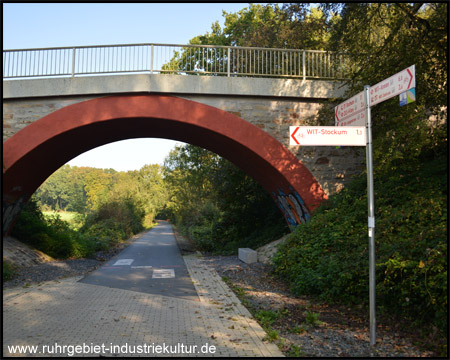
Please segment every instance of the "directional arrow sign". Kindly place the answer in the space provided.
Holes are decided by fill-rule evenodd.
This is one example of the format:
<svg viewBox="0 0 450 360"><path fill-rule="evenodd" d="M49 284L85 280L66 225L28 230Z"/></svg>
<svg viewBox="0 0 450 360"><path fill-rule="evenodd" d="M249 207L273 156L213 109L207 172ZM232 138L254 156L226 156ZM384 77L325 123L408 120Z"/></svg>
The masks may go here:
<svg viewBox="0 0 450 360"><path fill-rule="evenodd" d="M311 146L366 146L366 130L365 126L355 127L310 126L290 126L290 145Z"/></svg>
<svg viewBox="0 0 450 360"><path fill-rule="evenodd" d="M375 85L370 87L369 98L369 105L372 106L402 93L412 88L416 88L415 64L406 69L382 81Z"/></svg>
<svg viewBox="0 0 450 360"><path fill-rule="evenodd" d="M365 126L366 122L365 109L364 92L360 92L360 93L347 100L335 107L335 126Z"/></svg>

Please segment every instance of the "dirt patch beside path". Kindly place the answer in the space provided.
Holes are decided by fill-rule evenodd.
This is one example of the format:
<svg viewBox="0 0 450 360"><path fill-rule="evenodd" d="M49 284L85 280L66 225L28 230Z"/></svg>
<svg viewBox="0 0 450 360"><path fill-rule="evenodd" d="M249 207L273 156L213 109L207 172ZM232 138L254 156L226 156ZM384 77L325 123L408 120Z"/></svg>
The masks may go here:
<svg viewBox="0 0 450 360"><path fill-rule="evenodd" d="M440 355L429 351L420 349L412 344L420 341L420 335L404 332L400 323L393 323L379 322L377 333L377 343L375 347L369 346L369 324L367 311L361 308L350 308L343 306L331 305L306 297L298 297L291 294L287 286L278 279L270 275L270 265L259 263L248 265L239 260L237 256L204 256L202 261L213 266L240 298L244 298L244 303L254 316L270 323L273 338L278 336L278 340L274 340L282 348L286 355L321 357L432 357Z"/></svg>

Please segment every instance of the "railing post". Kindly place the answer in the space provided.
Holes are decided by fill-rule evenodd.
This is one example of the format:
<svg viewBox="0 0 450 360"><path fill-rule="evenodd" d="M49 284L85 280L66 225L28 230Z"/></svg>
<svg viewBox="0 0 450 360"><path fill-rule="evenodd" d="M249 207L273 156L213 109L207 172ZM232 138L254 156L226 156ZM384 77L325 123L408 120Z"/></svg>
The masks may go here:
<svg viewBox="0 0 450 360"><path fill-rule="evenodd" d="M303 50L302 62L303 70L303 80L306 80L306 52L307 51Z"/></svg>
<svg viewBox="0 0 450 360"><path fill-rule="evenodd" d="M230 77L231 69L231 49L232 48L228 47L227 52L227 76Z"/></svg>
<svg viewBox="0 0 450 360"><path fill-rule="evenodd" d="M74 77L75 73L75 60L76 56L75 55L76 49L74 46L72 56L72 77Z"/></svg>
<svg viewBox="0 0 450 360"><path fill-rule="evenodd" d="M153 70L154 54L154 46L152 43L151 48L151 57L150 62L151 60L150 69L150 73L153 74Z"/></svg>

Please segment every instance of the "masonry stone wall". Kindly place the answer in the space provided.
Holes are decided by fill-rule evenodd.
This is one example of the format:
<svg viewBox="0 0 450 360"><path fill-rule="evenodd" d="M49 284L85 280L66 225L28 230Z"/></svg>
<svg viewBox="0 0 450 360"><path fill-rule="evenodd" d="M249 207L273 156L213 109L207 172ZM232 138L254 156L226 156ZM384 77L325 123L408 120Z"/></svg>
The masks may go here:
<svg viewBox="0 0 450 360"><path fill-rule="evenodd" d="M53 112L70 105L94 98L95 97L75 97L71 98L50 98L46 99L38 98L32 98L12 100L3 100L3 142L28 125Z"/></svg>
<svg viewBox="0 0 450 360"><path fill-rule="evenodd" d="M358 147L302 147L289 145L289 126L300 125L316 125L315 117L324 100L310 99L228 96L184 95L180 97L212 106L229 112L251 123L265 131L274 137L289 149L311 172L328 195L333 194L342 189L352 176L359 173L363 170L364 148ZM13 99L4 100L3 107L3 142L23 128L42 117L67 106L97 97L97 96L80 96L41 98Z"/></svg>

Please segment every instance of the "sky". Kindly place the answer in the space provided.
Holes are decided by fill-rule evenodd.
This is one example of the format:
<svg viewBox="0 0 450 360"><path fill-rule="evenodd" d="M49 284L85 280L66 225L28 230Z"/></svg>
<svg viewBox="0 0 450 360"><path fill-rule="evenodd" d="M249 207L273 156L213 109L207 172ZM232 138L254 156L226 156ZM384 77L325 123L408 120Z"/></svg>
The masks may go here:
<svg viewBox="0 0 450 360"><path fill-rule="evenodd" d="M223 29L224 20L222 10L233 13L247 7L249 3L44 3L7 3L3 5L3 49L18 49L74 46L149 43L186 44L194 37L211 31L211 25L218 20ZM158 139L134 139L108 144L89 151L71 160L68 164L72 166L87 166L101 168L112 168L118 171L138 170L146 164L162 164L166 156L176 143L170 140Z"/></svg>

